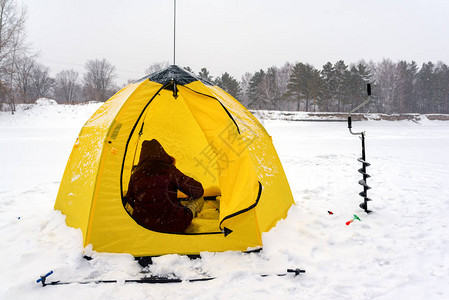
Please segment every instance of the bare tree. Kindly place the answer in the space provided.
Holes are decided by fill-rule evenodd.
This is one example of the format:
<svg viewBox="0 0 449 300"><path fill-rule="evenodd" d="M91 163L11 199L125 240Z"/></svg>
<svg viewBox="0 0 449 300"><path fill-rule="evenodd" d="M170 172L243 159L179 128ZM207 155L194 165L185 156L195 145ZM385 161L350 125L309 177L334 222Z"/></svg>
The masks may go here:
<svg viewBox="0 0 449 300"><path fill-rule="evenodd" d="M75 104L76 97L80 89L78 82L79 73L73 70L64 70L56 74L55 80L55 84L54 93L55 97L67 103Z"/></svg>
<svg viewBox="0 0 449 300"><path fill-rule="evenodd" d="M24 27L26 19L26 11L25 7L19 8L14 0L0 0L0 74L10 70L11 62L14 54L19 54L20 51L24 51L27 48L24 42L25 35L25 31Z"/></svg>
<svg viewBox="0 0 449 300"><path fill-rule="evenodd" d="M32 79L34 70L36 63L34 59L29 57L21 57L16 60L14 65L15 69L13 78L14 84L14 89L16 93L15 98L19 99L20 102L27 103L31 103L33 99L33 92Z"/></svg>
<svg viewBox="0 0 449 300"><path fill-rule="evenodd" d="M10 102L9 100L11 96L10 93L10 89L8 88L0 81L0 110L6 109L3 104L6 103ZM12 112L14 113L13 109Z"/></svg>
<svg viewBox="0 0 449 300"><path fill-rule="evenodd" d="M32 72L32 83L34 98L38 99L44 97L50 97L53 89L55 80L49 76L49 68L42 65L36 63Z"/></svg>
<svg viewBox="0 0 449 300"><path fill-rule="evenodd" d="M115 67L111 64L105 59L101 60L97 59L87 61L85 67L87 71L84 77L84 87L86 94L87 98L97 101L106 101L113 94L114 84L114 79L116 76Z"/></svg>
<svg viewBox="0 0 449 300"><path fill-rule="evenodd" d="M253 76L253 74L246 72L242 77L240 83L241 94L242 104L246 106L248 106L250 102L249 93L250 87L250 83L251 79Z"/></svg>
<svg viewBox="0 0 449 300"><path fill-rule="evenodd" d="M5 101L6 95L10 95L6 98L9 98L11 112L14 113L15 109L15 102L13 92L13 79L14 67L17 55L23 55L27 49L25 42L25 31L26 11L25 7L19 7L15 0L0 0L0 84L5 92L0 97L0 101Z"/></svg>
<svg viewBox="0 0 449 300"><path fill-rule="evenodd" d="M169 62L167 61L161 61L163 62L158 62L151 64L146 70L145 68L145 73L147 74L151 74L155 72L159 71L168 67L169 66Z"/></svg>
<svg viewBox="0 0 449 300"><path fill-rule="evenodd" d="M266 108L270 109L279 110L280 100L280 95L276 80L277 76L277 68L275 67L268 68L266 73L258 87L259 89L259 95L261 100L264 104Z"/></svg>
<svg viewBox="0 0 449 300"><path fill-rule="evenodd" d="M376 65L375 80L378 91L377 96L375 103L377 112L386 113L390 112L390 109L394 104L395 95L397 90L396 69L396 64L389 59L384 59Z"/></svg>
<svg viewBox="0 0 449 300"><path fill-rule="evenodd" d="M279 90L280 97L281 97L280 109L286 109L289 102L287 101L287 97L285 97L285 95L287 91L287 86L290 80L290 77L294 66L291 62L286 62L282 67L277 70L276 75L276 84Z"/></svg>

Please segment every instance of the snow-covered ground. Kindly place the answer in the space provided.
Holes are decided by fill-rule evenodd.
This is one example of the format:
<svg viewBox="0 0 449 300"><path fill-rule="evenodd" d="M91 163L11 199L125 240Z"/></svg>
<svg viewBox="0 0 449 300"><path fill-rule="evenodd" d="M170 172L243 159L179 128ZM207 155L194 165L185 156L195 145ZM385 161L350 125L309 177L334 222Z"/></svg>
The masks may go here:
<svg viewBox="0 0 449 300"><path fill-rule="evenodd" d="M0 262L0 299L259 299L449 299L449 168L449 121L429 121L424 116L419 123L408 121L376 121L354 122L354 130L365 130L367 134L367 160L372 164L368 169L372 212L367 216L358 206L362 199L358 194L362 189L357 183L361 176L357 171L361 166L356 159L360 156L361 145L358 137L350 135L345 122L293 122L274 120L263 121L274 142L284 166L296 203L290 210L287 218L263 236L264 248L261 253L243 254L235 252L203 253L200 261L176 255L164 256L156 259L150 270L159 275L175 274L185 279L207 274L219 278L206 282L163 284L131 284L127 283L50 286L44 288L34 282L39 276L53 270L50 280L126 279L138 277L140 268L130 255L97 253L82 248L81 232L65 225L64 216L53 209L58 188L71 148L82 125L99 105L70 106L56 105L44 101L28 109L19 108L15 115L0 111ZM283 273L286 269L300 267L308 272L297 277L261 277L257 275ZM355 213L362 219L345 226ZM83 250L93 256L91 261L83 260Z"/></svg>

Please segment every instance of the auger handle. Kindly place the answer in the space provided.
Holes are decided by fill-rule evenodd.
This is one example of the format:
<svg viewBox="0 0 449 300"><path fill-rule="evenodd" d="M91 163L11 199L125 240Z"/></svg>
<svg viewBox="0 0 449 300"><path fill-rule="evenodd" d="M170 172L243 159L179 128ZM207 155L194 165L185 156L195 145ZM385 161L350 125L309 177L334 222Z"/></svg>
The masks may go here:
<svg viewBox="0 0 449 300"><path fill-rule="evenodd" d="M372 100L370 99L371 93L371 85L369 82L367 85L367 93L368 95L367 100L362 103L353 109L349 112L349 116L352 116L350 115L364 106L369 102Z"/></svg>
<svg viewBox="0 0 449 300"><path fill-rule="evenodd" d="M300 274L300 273L304 273L307 271L297 268L295 269L287 269L287 272L290 273L294 273L295 275L296 276Z"/></svg>
<svg viewBox="0 0 449 300"><path fill-rule="evenodd" d="M40 276L40 278L35 281L38 283L42 282L43 285L45 285L46 278L54 273L52 272L54 271L51 271L46 274L47 275Z"/></svg>

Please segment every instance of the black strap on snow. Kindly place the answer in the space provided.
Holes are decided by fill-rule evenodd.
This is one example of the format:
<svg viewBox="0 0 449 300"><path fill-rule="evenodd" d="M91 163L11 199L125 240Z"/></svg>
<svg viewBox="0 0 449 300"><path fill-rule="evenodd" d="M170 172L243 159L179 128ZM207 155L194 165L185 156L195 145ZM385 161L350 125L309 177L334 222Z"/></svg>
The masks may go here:
<svg viewBox="0 0 449 300"><path fill-rule="evenodd" d="M48 286L62 285L77 284L91 284L114 283L118 283L122 282L127 283L140 283L153 284L170 283L193 282L209 281L213 280L218 278L213 276L197 278L189 279L182 279L178 277L150 276L136 279L116 280L101 280L79 281L66 281L68 282L58 281L46 282L47 277L54 273L51 271L45 275L40 277L36 282L41 283L43 287ZM294 274L295 277L307 271L297 268L295 269L287 269L287 273L275 274L257 274L261 277L276 276L282 277L290 274Z"/></svg>

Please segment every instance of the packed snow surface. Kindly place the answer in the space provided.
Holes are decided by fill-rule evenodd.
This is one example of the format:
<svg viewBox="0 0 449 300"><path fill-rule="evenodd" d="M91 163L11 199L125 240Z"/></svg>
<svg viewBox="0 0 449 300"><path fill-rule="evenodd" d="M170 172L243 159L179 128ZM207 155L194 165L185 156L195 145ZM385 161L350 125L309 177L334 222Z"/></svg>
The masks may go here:
<svg viewBox="0 0 449 300"><path fill-rule="evenodd" d="M83 250L81 231L66 226L64 216L53 208L61 178L73 144L83 124L100 104L74 106L56 105L51 101L41 101L36 105L20 106L15 115L0 111L0 239L0 299L283 299L449 299L449 183L449 121L430 121L423 117L420 122L404 121L366 121L353 123L353 131L366 131L367 160L372 165L368 168L372 214L367 215L357 205L363 200L358 194L362 189L358 182L362 176L356 171L362 166L357 160L361 152L360 138L349 133L345 122L293 122L277 120L262 120L272 137L288 178L296 203L289 211L287 218L263 236L264 249L259 253L243 254L238 252L202 253L201 259L191 260L184 256L170 255L157 258L149 270L156 275L176 275L184 279L212 276L218 279L205 282L158 284L123 283L125 279L138 278L141 269L130 255L97 253L89 247ZM50 270L55 272L47 280L78 281L105 279L118 279L120 283L52 286L42 287L35 280ZM303 268L307 272L296 277L291 275L280 277L273 275L285 272L287 268ZM345 225L356 213L361 220ZM89 261L83 258L84 253L94 258ZM257 274L274 274L262 278Z"/></svg>

